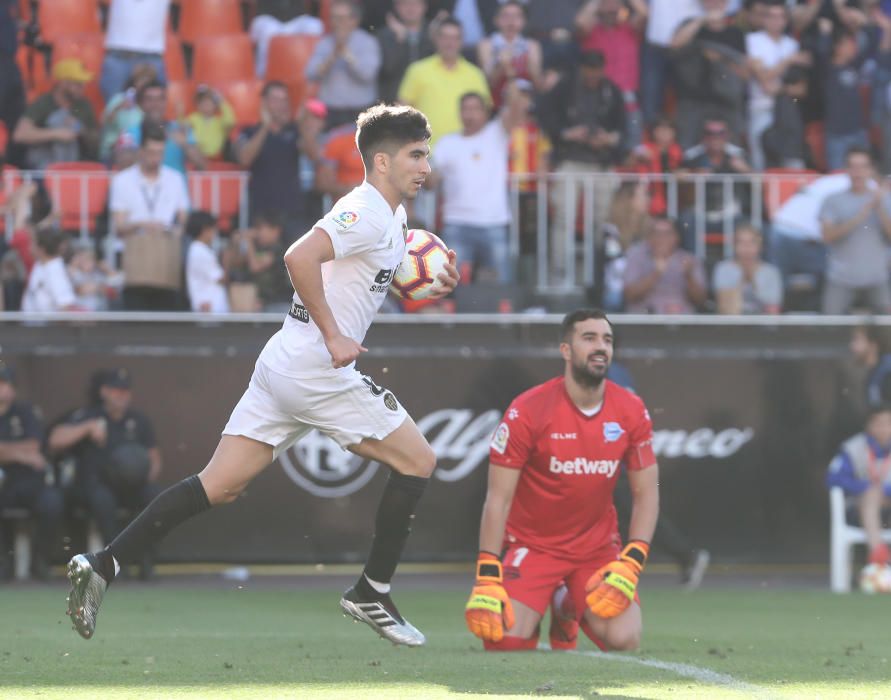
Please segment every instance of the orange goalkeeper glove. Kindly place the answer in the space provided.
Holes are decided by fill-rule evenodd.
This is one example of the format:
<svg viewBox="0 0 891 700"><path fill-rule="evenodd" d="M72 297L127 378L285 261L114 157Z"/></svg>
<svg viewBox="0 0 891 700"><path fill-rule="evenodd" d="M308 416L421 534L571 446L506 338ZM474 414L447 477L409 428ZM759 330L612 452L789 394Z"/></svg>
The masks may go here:
<svg viewBox="0 0 891 700"><path fill-rule="evenodd" d="M632 540L625 547L617 560L602 567L590 577L586 585L586 604L593 614L606 619L617 616L625 610L634 599L637 585L649 552L649 544L641 540Z"/></svg>
<svg viewBox="0 0 891 700"><path fill-rule="evenodd" d="M478 557L476 582L465 608L465 618L469 631L484 641L498 642L502 640L505 629L511 628L515 622L511 602L503 585L502 564L495 555L482 551Z"/></svg>

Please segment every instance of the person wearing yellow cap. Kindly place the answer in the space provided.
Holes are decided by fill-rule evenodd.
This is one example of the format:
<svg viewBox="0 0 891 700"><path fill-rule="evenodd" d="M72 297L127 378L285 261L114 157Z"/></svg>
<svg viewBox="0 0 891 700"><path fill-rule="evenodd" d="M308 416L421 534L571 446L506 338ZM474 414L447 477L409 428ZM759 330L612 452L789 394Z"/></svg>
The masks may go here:
<svg viewBox="0 0 891 700"><path fill-rule="evenodd" d="M50 91L40 96L29 105L17 125L13 134L13 141L27 148L26 162L29 168L42 169L54 162L85 160L95 158L99 135L99 126L91 105L84 97L84 85L95 77L78 58L66 58L56 62L52 69L53 86Z"/></svg>

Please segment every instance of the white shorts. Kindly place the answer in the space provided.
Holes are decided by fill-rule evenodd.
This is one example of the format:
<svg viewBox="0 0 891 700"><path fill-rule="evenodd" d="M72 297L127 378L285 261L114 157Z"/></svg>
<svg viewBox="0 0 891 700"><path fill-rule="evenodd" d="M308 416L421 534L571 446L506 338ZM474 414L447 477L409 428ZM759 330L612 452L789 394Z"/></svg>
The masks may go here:
<svg viewBox="0 0 891 700"><path fill-rule="evenodd" d="M344 449L366 438L383 439L404 423L408 415L393 393L376 385L370 378L353 369L332 376L297 378L281 375L258 361L248 387L233 411L223 431L223 435L242 435L273 446L273 459L314 428L333 439Z"/></svg>

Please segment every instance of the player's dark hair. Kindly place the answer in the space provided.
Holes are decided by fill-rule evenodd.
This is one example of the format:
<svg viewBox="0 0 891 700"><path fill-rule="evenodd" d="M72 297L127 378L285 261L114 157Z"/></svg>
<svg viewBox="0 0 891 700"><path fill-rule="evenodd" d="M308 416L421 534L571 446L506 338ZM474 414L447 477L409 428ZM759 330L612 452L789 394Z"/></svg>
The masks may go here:
<svg viewBox="0 0 891 700"><path fill-rule="evenodd" d="M165 126L158 122L150 120L144 120L141 129L141 135L140 145L144 146L150 141L166 143L167 138Z"/></svg>
<svg viewBox="0 0 891 700"><path fill-rule="evenodd" d="M381 152L393 155L405 144L429 140L431 136L430 124L424 114L410 106L378 104L371 107L360 114L357 120L356 143L366 169L371 167L375 154Z"/></svg>
<svg viewBox="0 0 891 700"><path fill-rule="evenodd" d="M611 332L614 329L611 322L603 310L594 308L581 308L568 313L564 318L561 324L560 337L560 342L568 342L574 331L576 324L587 320L604 320L609 324Z"/></svg>
<svg viewBox="0 0 891 700"><path fill-rule="evenodd" d="M216 228L218 219L209 212L202 210L198 210L190 213L186 221L185 230L186 235L193 239L197 240L204 231L210 228Z"/></svg>

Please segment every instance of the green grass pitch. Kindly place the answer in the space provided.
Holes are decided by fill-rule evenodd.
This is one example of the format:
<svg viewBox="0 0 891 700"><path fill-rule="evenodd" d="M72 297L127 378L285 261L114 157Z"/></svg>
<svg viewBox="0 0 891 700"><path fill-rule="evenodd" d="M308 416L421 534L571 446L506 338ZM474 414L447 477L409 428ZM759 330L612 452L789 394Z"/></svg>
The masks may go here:
<svg viewBox="0 0 891 700"><path fill-rule="evenodd" d="M403 611L429 636L424 649L393 648L366 628L344 619L338 609L339 580L328 588L246 583L203 587L169 580L153 585L116 584L104 604L95 639L84 642L67 624L63 587L0 588L0 698L114 699L119 698L257 698L378 698L413 699L466 697L637 698L891 698L891 598L835 595L816 591L737 589L714 589L688 594L672 588L644 589L645 640L641 653L603 656L540 651L508 654L486 654L464 628L462 610L467 591L454 585L441 592L418 584L411 576L402 578L397 599ZM594 651L585 638L579 649Z"/></svg>

